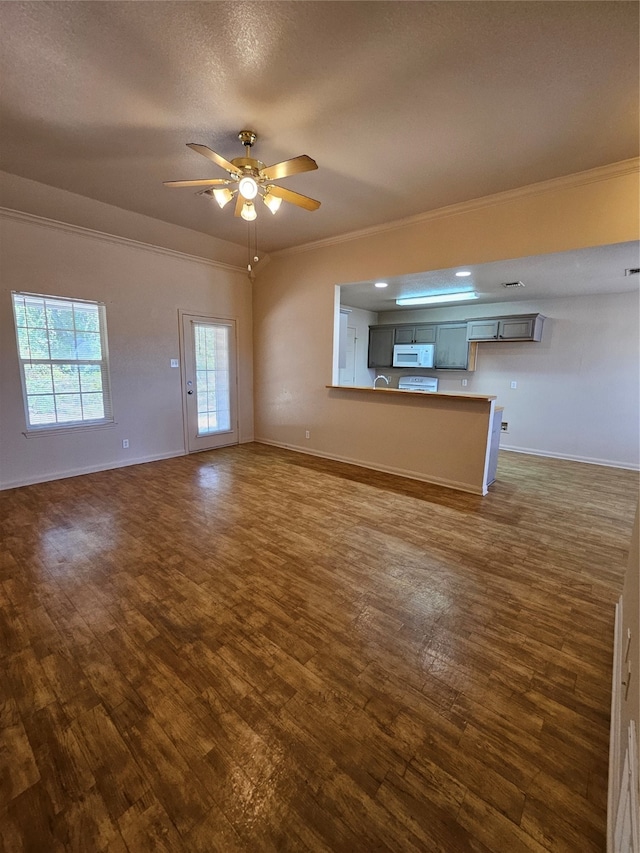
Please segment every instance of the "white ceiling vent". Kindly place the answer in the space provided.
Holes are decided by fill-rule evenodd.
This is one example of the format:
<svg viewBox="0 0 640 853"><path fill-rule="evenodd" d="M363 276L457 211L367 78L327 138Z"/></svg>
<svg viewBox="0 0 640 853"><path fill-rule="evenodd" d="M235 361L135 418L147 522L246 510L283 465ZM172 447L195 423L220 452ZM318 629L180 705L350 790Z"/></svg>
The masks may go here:
<svg viewBox="0 0 640 853"><path fill-rule="evenodd" d="M625 276L629 276L636 275L640 274L640 268L628 268L626 269L625 270Z"/></svg>
<svg viewBox="0 0 640 853"><path fill-rule="evenodd" d="M503 287L508 289L515 288L520 288L525 287L525 284L521 281L516 281L512 282L503 282L502 285Z"/></svg>

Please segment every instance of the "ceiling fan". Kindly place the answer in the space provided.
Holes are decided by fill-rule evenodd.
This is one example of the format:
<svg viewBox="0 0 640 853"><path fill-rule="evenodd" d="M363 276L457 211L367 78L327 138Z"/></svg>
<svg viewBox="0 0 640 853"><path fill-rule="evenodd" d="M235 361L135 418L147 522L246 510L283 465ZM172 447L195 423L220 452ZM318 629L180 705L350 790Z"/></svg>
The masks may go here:
<svg viewBox="0 0 640 853"><path fill-rule="evenodd" d="M221 208L236 197L235 215L252 222L257 216L254 201L259 195L273 215L278 211L282 200L311 211L320 208L320 202L301 194L274 184L273 182L300 173L317 169L317 163L306 154L269 166L250 156L251 149L257 137L254 131L244 130L238 134L239 141L245 146L245 156L236 158L230 161L203 145L189 142L186 146L206 157L229 173L229 178L176 181L168 181L163 184L169 187L203 187L197 194L213 198Z"/></svg>

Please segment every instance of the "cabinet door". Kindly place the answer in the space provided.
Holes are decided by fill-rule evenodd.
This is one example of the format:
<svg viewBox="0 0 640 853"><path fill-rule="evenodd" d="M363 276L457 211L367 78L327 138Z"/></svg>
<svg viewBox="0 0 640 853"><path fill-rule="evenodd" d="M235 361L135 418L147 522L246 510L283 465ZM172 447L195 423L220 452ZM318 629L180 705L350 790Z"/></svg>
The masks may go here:
<svg viewBox="0 0 640 853"><path fill-rule="evenodd" d="M416 326L415 328L414 339L416 343L435 343L436 341L437 325L430 325L428 326Z"/></svg>
<svg viewBox="0 0 640 853"><path fill-rule="evenodd" d="M395 328L395 343L400 344L410 344L414 343L414 339L415 327L400 326Z"/></svg>
<svg viewBox="0 0 640 853"><path fill-rule="evenodd" d="M469 321L467 324L467 336L468 340L493 340L498 339L499 329L499 320L485 320Z"/></svg>
<svg viewBox="0 0 640 853"><path fill-rule="evenodd" d="M435 367L443 369L467 369L469 345L467 339L467 323L438 326L435 355Z"/></svg>
<svg viewBox="0 0 640 853"><path fill-rule="evenodd" d="M533 337L533 332L534 318L512 318L501 320L499 326L498 335L499 339L520 340L531 340Z"/></svg>
<svg viewBox="0 0 640 853"><path fill-rule="evenodd" d="M386 368L392 366L393 355L394 335L395 328L392 325L387 327L376 327L370 328L369 333L368 367L376 368Z"/></svg>

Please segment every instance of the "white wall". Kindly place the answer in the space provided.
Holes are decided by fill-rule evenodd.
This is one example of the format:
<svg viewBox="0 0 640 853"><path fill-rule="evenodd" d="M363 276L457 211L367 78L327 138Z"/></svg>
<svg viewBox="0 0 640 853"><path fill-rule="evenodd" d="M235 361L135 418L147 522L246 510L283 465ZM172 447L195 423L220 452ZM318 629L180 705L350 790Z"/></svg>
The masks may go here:
<svg viewBox="0 0 640 853"><path fill-rule="evenodd" d="M201 315L237 319L239 362L239 414L240 442L253 439L252 338L251 284L244 272L173 252L163 251L30 217L1 214L2 264L0 295L0 489L185 453L182 410L181 371L170 367L170 359L179 357L178 309ZM97 430L83 430L69 434L24 436L25 424L10 293L16 290L102 301L106 308L115 426ZM124 437L131 442L128 451L121 448Z"/></svg>
<svg viewBox="0 0 640 853"><path fill-rule="evenodd" d="M372 385L376 374L374 370L368 368L368 340L369 326L377 324L377 313L357 308L351 308L344 300L341 304L343 308L349 308L349 313L346 325L355 329L355 386L367 386Z"/></svg>
<svg viewBox="0 0 640 853"><path fill-rule="evenodd" d="M638 468L640 464L640 362L639 297L637 292L629 293L444 308L378 314L378 324L467 318L523 313L540 313L547 317L540 343L481 342L478 346L477 371L423 371L439 377L439 390L497 394L497 405L504 406L503 420L508 422L510 432L501 436L501 448L621 467ZM468 386L461 388L462 378L467 378ZM517 390L509 388L512 381L517 382ZM392 376L403 371L384 371Z"/></svg>

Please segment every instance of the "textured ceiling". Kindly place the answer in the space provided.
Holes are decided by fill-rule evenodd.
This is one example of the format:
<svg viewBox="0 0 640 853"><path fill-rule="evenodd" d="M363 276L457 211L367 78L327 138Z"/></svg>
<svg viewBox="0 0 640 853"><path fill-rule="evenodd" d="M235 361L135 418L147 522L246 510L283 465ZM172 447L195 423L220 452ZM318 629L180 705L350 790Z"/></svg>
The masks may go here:
<svg viewBox="0 0 640 853"><path fill-rule="evenodd" d="M0 169L239 244L246 244L247 224L186 189L166 189L163 180L224 177L222 170L186 147L186 142L204 143L228 159L244 155L236 134L245 127L259 134L252 154L268 164L306 153L317 161L319 170L282 180L281 185L321 200L321 209L312 213L284 203L275 218L260 205L257 234L262 250L269 252L406 217L455 203L638 156L638 4L634 2L175 2L40 2L0 2L2 143Z"/></svg>
<svg viewBox="0 0 640 853"><path fill-rule="evenodd" d="M354 308L362 308L377 312L394 311L411 311L412 307L398 307L395 299L447 293L464 290L478 293L478 300L459 302L460 315L464 317L467 307L484 303L525 302L534 299L621 293L638 290L639 274L629 275L626 271L640 266L639 243L635 241L605 246L599 246L558 253L497 261L483 264L465 265L464 270L471 274L461 279L455 276L462 268L429 271L385 279L388 286L383 289L376 288L373 281L346 284L341 287L341 304ZM522 281L523 287L505 288L504 283Z"/></svg>

